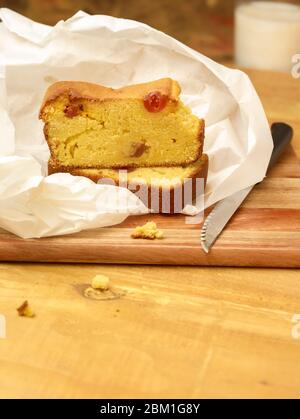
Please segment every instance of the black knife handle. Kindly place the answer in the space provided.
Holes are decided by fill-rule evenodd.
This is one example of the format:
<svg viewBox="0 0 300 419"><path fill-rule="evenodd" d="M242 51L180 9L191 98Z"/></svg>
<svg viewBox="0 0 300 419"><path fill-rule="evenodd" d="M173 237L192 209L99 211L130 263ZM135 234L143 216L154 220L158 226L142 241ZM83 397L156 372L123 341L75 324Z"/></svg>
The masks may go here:
<svg viewBox="0 0 300 419"><path fill-rule="evenodd" d="M273 139L274 147L269 164L268 169L268 171L275 165L279 158L282 154L286 147L291 141L293 136L293 131L292 127L287 124L283 123L273 123L271 127L271 131Z"/></svg>

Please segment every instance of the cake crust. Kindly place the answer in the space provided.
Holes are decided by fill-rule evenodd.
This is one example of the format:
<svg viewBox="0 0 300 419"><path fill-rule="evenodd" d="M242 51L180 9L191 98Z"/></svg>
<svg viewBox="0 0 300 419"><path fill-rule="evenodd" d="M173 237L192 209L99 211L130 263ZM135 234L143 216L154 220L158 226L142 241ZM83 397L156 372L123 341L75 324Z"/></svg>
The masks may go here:
<svg viewBox="0 0 300 419"><path fill-rule="evenodd" d="M156 90L160 91L164 95L168 96L169 100L176 102L178 101L181 89L177 81L173 80L170 77L144 83L127 86L115 89L92 83L79 81L59 81L49 86L45 94L39 113L40 119L44 119L44 107L56 99L61 95L68 95L70 101L75 101L79 99L85 99L95 101L99 101L123 99L140 99L142 100L149 91Z"/></svg>

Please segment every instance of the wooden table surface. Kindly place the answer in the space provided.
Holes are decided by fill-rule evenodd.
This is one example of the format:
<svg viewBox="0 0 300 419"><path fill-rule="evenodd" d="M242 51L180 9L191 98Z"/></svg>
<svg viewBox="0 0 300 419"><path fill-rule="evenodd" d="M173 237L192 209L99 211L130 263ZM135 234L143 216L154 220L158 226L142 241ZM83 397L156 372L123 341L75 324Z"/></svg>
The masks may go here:
<svg viewBox="0 0 300 419"><path fill-rule="evenodd" d="M170 267L28 264L0 264L0 312L6 319L6 339L0 339L0 397L188 397L300 397L300 335L300 328L291 321L300 311L300 274L299 270ZM270 121L286 121L295 128L294 148L300 157L300 79L296 80L286 74L248 71L262 99ZM100 273L108 275L113 286L126 293L121 299L102 301L93 300L83 297L83 290L93 276ZM33 319L17 317L16 309L27 298L38 315Z"/></svg>

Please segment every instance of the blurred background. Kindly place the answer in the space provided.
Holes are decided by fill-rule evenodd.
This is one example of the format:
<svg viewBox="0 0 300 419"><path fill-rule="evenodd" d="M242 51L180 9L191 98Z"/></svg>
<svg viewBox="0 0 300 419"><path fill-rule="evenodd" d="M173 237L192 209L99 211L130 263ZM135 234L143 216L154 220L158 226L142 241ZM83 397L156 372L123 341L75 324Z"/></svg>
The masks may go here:
<svg viewBox="0 0 300 419"><path fill-rule="evenodd" d="M295 18L296 14L291 10L289 20L283 29L277 19L285 19L282 10L276 17L273 10L267 12L269 21L273 17L273 26L260 27L261 17L255 21L242 11L240 21L236 31L238 44L234 42L234 12L236 4L247 3L247 0L91 0L0 0L0 6L10 8L32 19L46 24L53 25L60 20L66 20L80 9L91 14L104 14L137 20L145 23L172 36L217 61L227 63L234 61L234 48L236 52L235 56L237 64L243 66L286 71L290 69L291 57L296 53L300 53L300 7L298 13L299 18ZM300 0L283 0L283 1L300 5ZM280 2L280 0L267 0L272 3ZM246 51L249 57L244 57Z"/></svg>
<svg viewBox="0 0 300 419"><path fill-rule="evenodd" d="M233 56L233 20L234 0L0 0L0 7L8 7L33 19L51 25L62 19L67 19L80 9L92 14L104 14L141 21L174 37L195 49L215 59L225 60Z"/></svg>

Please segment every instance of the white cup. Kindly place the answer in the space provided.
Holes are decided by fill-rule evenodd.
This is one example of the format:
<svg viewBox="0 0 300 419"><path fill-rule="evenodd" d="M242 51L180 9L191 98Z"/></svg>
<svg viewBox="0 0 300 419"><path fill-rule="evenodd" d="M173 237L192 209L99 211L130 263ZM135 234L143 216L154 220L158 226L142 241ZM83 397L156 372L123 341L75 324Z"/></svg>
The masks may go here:
<svg viewBox="0 0 300 419"><path fill-rule="evenodd" d="M293 60L300 52L300 7L299 5L282 2L270 1L239 1L235 10L235 60L238 65L251 68L281 71L291 71L293 64Z"/></svg>

